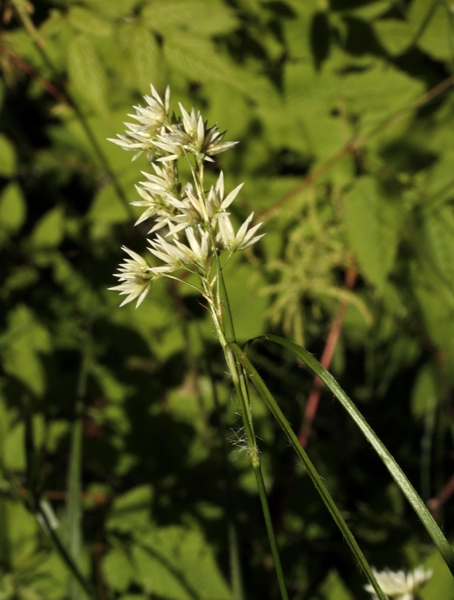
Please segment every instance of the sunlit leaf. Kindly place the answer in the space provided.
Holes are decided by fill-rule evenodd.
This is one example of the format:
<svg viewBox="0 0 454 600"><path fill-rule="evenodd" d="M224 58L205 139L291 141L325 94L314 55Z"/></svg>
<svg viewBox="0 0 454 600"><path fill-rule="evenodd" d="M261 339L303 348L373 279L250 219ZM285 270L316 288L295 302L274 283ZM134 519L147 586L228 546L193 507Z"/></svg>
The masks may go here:
<svg viewBox="0 0 454 600"><path fill-rule="evenodd" d="M98 16L92 11L82 6L72 5L68 13L68 19L71 26L76 30L85 33L97 36L106 36L112 33L109 21Z"/></svg>
<svg viewBox="0 0 454 600"><path fill-rule="evenodd" d="M8 314L8 328L4 339L5 349L3 367L8 374L20 380L30 391L38 396L43 395L45 388L45 374L40 357L41 353L46 354L51 348L49 332L35 318L32 312L25 305L19 305Z"/></svg>
<svg viewBox="0 0 454 600"><path fill-rule="evenodd" d="M188 2L184 0L168 0L164 2L157 0L150 0L142 12L142 16L146 23L156 31L162 34L170 32L176 28L196 30L199 36L203 37L216 34L223 34L233 29L237 22L233 12L225 3L214 0L207 2L203 0L192 0Z"/></svg>
<svg viewBox="0 0 454 600"><path fill-rule="evenodd" d="M15 171L16 161L15 152L13 147L11 143L4 135L0 135L0 154L1 158L0 165L0 175L3 177L11 177Z"/></svg>
<svg viewBox="0 0 454 600"><path fill-rule="evenodd" d="M36 226L32 234L31 241L33 246L43 248L41 247L51 248L59 245L64 235L64 213L61 206L57 206L42 217Z"/></svg>
<svg viewBox="0 0 454 600"><path fill-rule="evenodd" d="M215 563L212 551L198 531L176 526L153 530L143 541L134 547L132 553L137 570L136 581L141 583L150 593L155 594L167 599L178 598L182 600L192 600L196 598L202 600L229 600L231 595L226 584Z"/></svg>
<svg viewBox="0 0 454 600"><path fill-rule="evenodd" d="M103 112L107 110L107 92L108 84L104 67L89 36L85 34L74 33L71 37L68 45L67 64L68 72L72 91L86 103L90 108L94 109L98 112Z"/></svg>
<svg viewBox="0 0 454 600"><path fill-rule="evenodd" d="M359 263L365 274L378 288L383 288L387 277L393 266L397 247L399 229L401 225L399 208L382 196L374 180L366 176L358 179L345 197L345 215L348 234L351 245L357 256Z"/></svg>
<svg viewBox="0 0 454 600"><path fill-rule="evenodd" d="M0 196L0 239L9 234L17 231L22 225L26 217L26 207L21 188L15 183L10 183L2 192Z"/></svg>
<svg viewBox="0 0 454 600"><path fill-rule="evenodd" d="M131 30L130 44L132 63L135 71L134 76L135 84L142 94L150 94L150 84L153 83L156 87L160 78L160 74L162 67L162 58L159 46L153 34L150 29L140 24L136 24Z"/></svg>

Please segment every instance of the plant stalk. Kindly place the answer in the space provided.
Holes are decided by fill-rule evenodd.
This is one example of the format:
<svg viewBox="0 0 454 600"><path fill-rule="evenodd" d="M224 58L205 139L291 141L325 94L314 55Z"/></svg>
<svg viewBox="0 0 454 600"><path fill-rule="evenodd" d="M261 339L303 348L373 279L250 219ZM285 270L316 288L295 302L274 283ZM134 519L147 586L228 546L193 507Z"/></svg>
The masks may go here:
<svg viewBox="0 0 454 600"><path fill-rule="evenodd" d="M266 528L281 596L282 600L289 600L287 591L275 533L272 522L260 460L259 451L255 435L247 385L247 379L243 368L234 355L225 336L224 329L218 317L225 314L231 335L234 335L234 325L226 288L218 256L216 254L218 293L216 305L214 301L209 302L212 316L216 329L219 341L223 350L227 366L232 378L240 406L243 424L246 434L250 458L256 481Z"/></svg>
<svg viewBox="0 0 454 600"><path fill-rule="evenodd" d="M290 443L302 461L317 490L339 528L346 540L350 548L373 587L375 592L380 600L387 600L386 596L381 589L365 557L348 526L323 482L312 462L304 449L299 442L297 437L268 388L258 373L241 348L235 343L229 343L228 346L245 370L270 411L273 415L285 433L288 438Z"/></svg>

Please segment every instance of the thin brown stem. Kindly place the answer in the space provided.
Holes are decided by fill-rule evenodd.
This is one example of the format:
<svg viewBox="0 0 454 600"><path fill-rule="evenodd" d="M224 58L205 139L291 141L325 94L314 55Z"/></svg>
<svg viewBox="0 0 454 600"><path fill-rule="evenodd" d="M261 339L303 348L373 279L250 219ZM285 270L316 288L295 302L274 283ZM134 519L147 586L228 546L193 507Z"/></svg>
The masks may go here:
<svg viewBox="0 0 454 600"><path fill-rule="evenodd" d="M44 90L52 96L59 102L68 106L72 106L70 101L67 96L48 80L44 77L25 61L14 53L6 46L0 42L0 53L5 54L17 68L40 84Z"/></svg>
<svg viewBox="0 0 454 600"><path fill-rule="evenodd" d="M410 110L418 108L428 103L451 87L454 83L454 76L451 75L408 106L383 120L379 124L366 134L360 135L346 143L341 149L323 164L304 179L296 186L288 192L269 208L257 216L257 221L263 221L268 220L272 217L291 200L299 194L304 189L311 185L347 156L355 152L367 142L371 138L381 132L390 125L402 119Z"/></svg>
<svg viewBox="0 0 454 600"><path fill-rule="evenodd" d="M433 517L437 520L440 516L440 512L445 503L449 500L450 497L454 495L454 474L451 477L441 490L438 495L428 501L427 505Z"/></svg>
<svg viewBox="0 0 454 600"><path fill-rule="evenodd" d="M317 375L314 379L313 386L306 405L303 422L298 435L299 441L304 448L307 447L313 422L317 412L320 399L320 393L323 384ZM340 305L331 326L322 355L320 361L323 367L329 370L332 360L340 335L348 303L345 299ZM352 268L347 271L345 278L345 285L348 289L352 289L355 283L357 275L356 269Z"/></svg>
<svg viewBox="0 0 454 600"><path fill-rule="evenodd" d="M281 478L274 491L275 501L275 512L273 521L277 532L281 531L283 527L283 518L293 490L295 482L295 468L296 464L295 459L291 458L282 470ZM313 421L316 415L320 398L320 392L323 384L320 379L316 375L313 385L306 407L303 418L303 422L298 435L299 441L303 448L307 446ZM332 358L339 339L348 302L344 300L340 305L332 323L321 359L321 363L327 370L331 364ZM356 268L350 268L345 275L345 284L348 289L353 289L356 280L357 274Z"/></svg>

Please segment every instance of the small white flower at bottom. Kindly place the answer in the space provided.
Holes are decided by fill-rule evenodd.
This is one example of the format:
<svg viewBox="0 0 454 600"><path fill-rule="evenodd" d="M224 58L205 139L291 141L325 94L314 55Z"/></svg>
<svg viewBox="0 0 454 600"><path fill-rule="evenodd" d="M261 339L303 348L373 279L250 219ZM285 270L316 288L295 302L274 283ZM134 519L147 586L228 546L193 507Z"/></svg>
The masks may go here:
<svg viewBox="0 0 454 600"><path fill-rule="evenodd" d="M395 572L388 569L379 572L374 567L372 570L383 592L395 600L414 600L413 592L424 584L432 575L432 570L425 571L423 567L419 566L413 571L407 573L402 570ZM375 593L370 583L363 587L372 595L371 600L375 600L378 598Z"/></svg>

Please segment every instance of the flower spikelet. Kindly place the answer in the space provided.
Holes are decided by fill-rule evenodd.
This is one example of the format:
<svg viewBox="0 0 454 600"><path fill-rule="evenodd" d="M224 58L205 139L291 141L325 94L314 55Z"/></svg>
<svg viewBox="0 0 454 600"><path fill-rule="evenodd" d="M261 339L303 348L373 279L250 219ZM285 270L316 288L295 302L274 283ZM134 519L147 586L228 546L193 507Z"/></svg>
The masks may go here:
<svg viewBox="0 0 454 600"><path fill-rule="evenodd" d="M122 249L132 258L126 260L119 267L119 272L115 275L121 283L119 285L109 288L111 290L119 291L121 295L128 295L120 306L137 299L136 308L140 305L148 293L153 275L150 265L139 255L123 245Z"/></svg>
<svg viewBox="0 0 454 600"><path fill-rule="evenodd" d="M431 570L425 571L423 567L419 566L414 571L406 572L402 570L397 571L393 571L386 569L380 572L373 568L374 574L383 592L395 600L413 600L415 591L423 585L433 575ZM372 595L371 600L378 599L370 583L364 586L366 590Z"/></svg>
<svg viewBox="0 0 454 600"><path fill-rule="evenodd" d="M134 106L136 113L128 115L139 122L136 123L125 123L127 130L125 135L117 135L118 139L109 139L126 150L136 152L133 161L144 152L151 153L152 149L152 142L157 135L170 123L169 111L170 103L170 89L168 86L163 100L153 86L151 86L151 96L144 96L147 106Z"/></svg>
<svg viewBox="0 0 454 600"><path fill-rule="evenodd" d="M205 161L214 162L212 157L233 147L238 142L223 142L225 132L219 132L216 124L210 128L199 112L192 108L189 112L180 104L181 118L170 114L170 89L166 91L163 99L151 85L151 95L144 97L146 106L135 106L135 114L130 115L137 123L126 123L126 133L111 140L126 150L135 152L133 160L144 152L151 164L152 172L142 171L143 179L135 187L140 198L131 203L143 209L135 225L150 220L149 241L148 251L162 264L150 266L144 258L127 248L122 248L129 256L120 266L115 276L119 279L119 284L111 288L126 296L121 305L136 300L136 306L140 305L148 293L153 279L163 276L174 278L187 283L177 272L184 270L199 276L200 290L206 298L213 298L215 294L214 287L217 277L212 271L219 269L218 256L225 251L229 256L254 244L264 235L256 233L261 224L252 225L253 212L235 232L228 209L237 197L243 184L239 185L227 194L225 187L224 174L222 170L214 184L206 190L204 167ZM179 160L185 160L189 164L191 176L190 181L180 181L179 174Z"/></svg>

